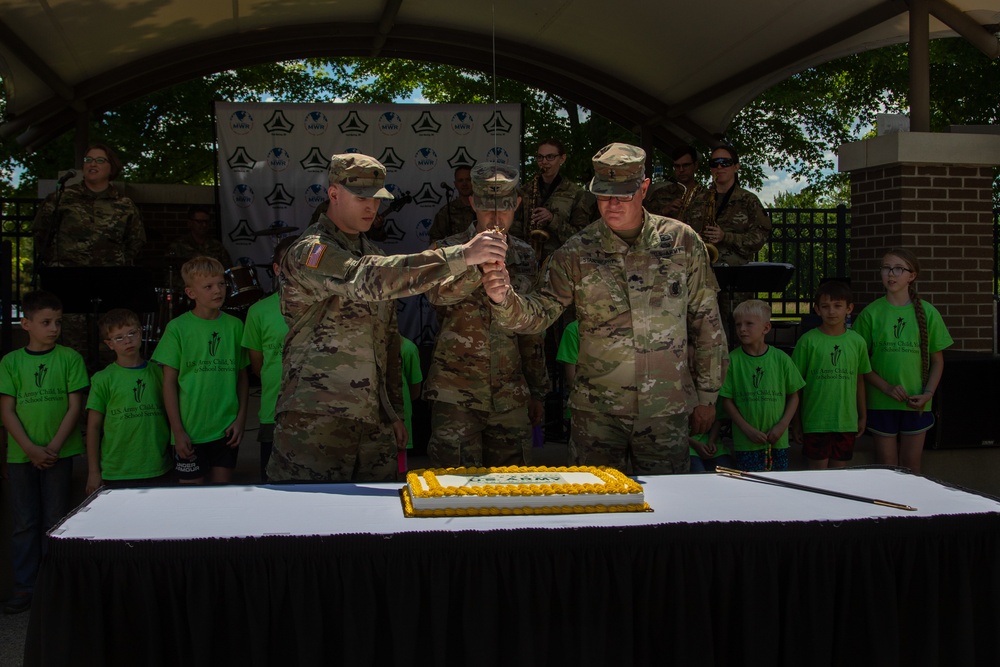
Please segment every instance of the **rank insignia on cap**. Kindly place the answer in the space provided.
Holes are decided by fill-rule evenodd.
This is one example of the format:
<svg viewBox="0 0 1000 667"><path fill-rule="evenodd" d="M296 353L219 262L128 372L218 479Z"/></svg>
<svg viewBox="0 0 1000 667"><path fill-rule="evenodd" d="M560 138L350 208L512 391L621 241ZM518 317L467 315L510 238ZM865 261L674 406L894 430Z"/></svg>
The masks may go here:
<svg viewBox="0 0 1000 667"><path fill-rule="evenodd" d="M315 243L310 250L305 263L307 267L317 269L327 248L327 244Z"/></svg>

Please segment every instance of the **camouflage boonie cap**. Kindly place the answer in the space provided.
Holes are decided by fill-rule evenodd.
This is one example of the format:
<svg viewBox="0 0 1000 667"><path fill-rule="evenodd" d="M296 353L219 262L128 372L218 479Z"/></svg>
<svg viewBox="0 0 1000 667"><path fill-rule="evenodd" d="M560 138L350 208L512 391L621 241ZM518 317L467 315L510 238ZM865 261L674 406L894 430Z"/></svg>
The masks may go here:
<svg viewBox="0 0 1000 667"><path fill-rule="evenodd" d="M515 210L518 202L517 188L519 180L518 170L503 164L488 162L477 164L471 171L474 207L479 210Z"/></svg>
<svg viewBox="0 0 1000 667"><path fill-rule="evenodd" d="M588 190L595 195L630 195L639 189L644 178L644 170L646 155L645 151L638 147L622 143L612 143L598 151L592 158L592 162L595 174L588 186Z"/></svg>
<svg viewBox="0 0 1000 667"><path fill-rule="evenodd" d="M376 159L359 153L349 153L332 155L328 171L329 182L340 184L353 194L363 198L393 199L394 197L384 186L386 171L385 167Z"/></svg>

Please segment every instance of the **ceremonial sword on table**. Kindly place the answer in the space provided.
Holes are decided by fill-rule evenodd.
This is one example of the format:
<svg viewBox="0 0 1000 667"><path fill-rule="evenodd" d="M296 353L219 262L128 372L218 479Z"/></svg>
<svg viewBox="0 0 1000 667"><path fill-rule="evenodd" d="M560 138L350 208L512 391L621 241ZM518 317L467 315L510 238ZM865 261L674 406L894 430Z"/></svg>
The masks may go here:
<svg viewBox="0 0 1000 667"><path fill-rule="evenodd" d="M744 479L814 493L831 496L908 511L916 511L917 508L907 505L842 492L785 481L753 474L734 469L717 466L716 473L734 479Z"/></svg>

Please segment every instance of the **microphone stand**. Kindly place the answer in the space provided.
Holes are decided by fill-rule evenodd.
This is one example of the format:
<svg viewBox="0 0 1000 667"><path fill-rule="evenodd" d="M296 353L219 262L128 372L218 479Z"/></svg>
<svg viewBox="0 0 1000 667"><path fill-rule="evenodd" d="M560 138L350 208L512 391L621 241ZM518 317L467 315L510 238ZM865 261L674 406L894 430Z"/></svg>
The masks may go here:
<svg viewBox="0 0 1000 667"><path fill-rule="evenodd" d="M35 248L35 264L32 274L32 289L36 290L39 289L39 277L40 269L44 268L44 262L50 248L56 239L59 228L61 225L61 214L59 206L66 182L75 176L77 172L73 169L69 169L61 178L57 180L53 211L54 223L42 248Z"/></svg>

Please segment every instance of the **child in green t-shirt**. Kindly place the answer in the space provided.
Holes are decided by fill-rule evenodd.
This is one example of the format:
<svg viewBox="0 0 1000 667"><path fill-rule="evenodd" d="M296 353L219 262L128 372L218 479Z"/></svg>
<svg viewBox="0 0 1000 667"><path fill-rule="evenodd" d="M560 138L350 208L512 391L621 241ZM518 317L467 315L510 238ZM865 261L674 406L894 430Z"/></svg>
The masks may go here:
<svg viewBox="0 0 1000 667"><path fill-rule="evenodd" d="M733 455L737 468L748 472L788 469L788 429L798 404L798 392L805 384L799 372L786 353L766 344L765 337L770 330L770 308L764 301L748 300L739 304L734 311L734 328L742 346L732 352L729 367L720 392L725 408L735 427L733 432L734 448Z"/></svg>
<svg viewBox="0 0 1000 667"><path fill-rule="evenodd" d="M38 291L25 294L22 301L23 317L20 324L28 334L28 346L9 353L0 360L0 412L7 435L5 445L6 476L9 482L13 524L12 547L13 595L4 606L4 614L20 613L29 609L40 561L46 548L46 533L69 511L72 457L83 452L83 442L78 426L88 381L84 360L78 352L55 343L61 332L62 304L52 293Z"/></svg>
<svg viewBox="0 0 1000 667"><path fill-rule="evenodd" d="M153 360L163 366L163 396L175 451L175 473L181 483L198 484L205 482L206 474L210 483L226 483L230 481L245 426L248 397L247 357L241 345L243 325L239 319L221 311L225 296L224 269L217 259L201 256L185 262L181 270L186 295L196 304L193 309L169 322L153 355Z"/></svg>
<svg viewBox="0 0 1000 667"><path fill-rule="evenodd" d="M854 310L850 287L842 281L830 280L820 285L815 298L814 309L823 321L820 326L807 332L797 342L791 358L806 381L792 427L793 436L801 445L808 469L844 468L853 456L855 440L865 431L866 415L864 377L871 369L866 343L857 333L847 329L846 318Z"/></svg>
<svg viewBox="0 0 1000 667"><path fill-rule="evenodd" d="M116 360L104 369L94 374L87 402L87 445L88 475L85 492L92 493L103 485L115 488L163 485L171 466L168 455L169 429L163 402L163 371L158 365L149 363L141 356L142 335L139 317L128 309L113 309L101 318L98 325L103 342L116 354Z"/></svg>
<svg viewBox="0 0 1000 667"><path fill-rule="evenodd" d="M275 419L275 408L282 377L282 350L288 328L280 309L280 298L281 262L287 250L297 239L293 237L284 239L275 247L271 266L275 282L278 287L271 295L252 305L248 310L241 343L249 355L250 369L261 379L261 397L258 415L259 425L257 438L260 449L260 478L262 482L267 482L266 469L272 451Z"/></svg>

